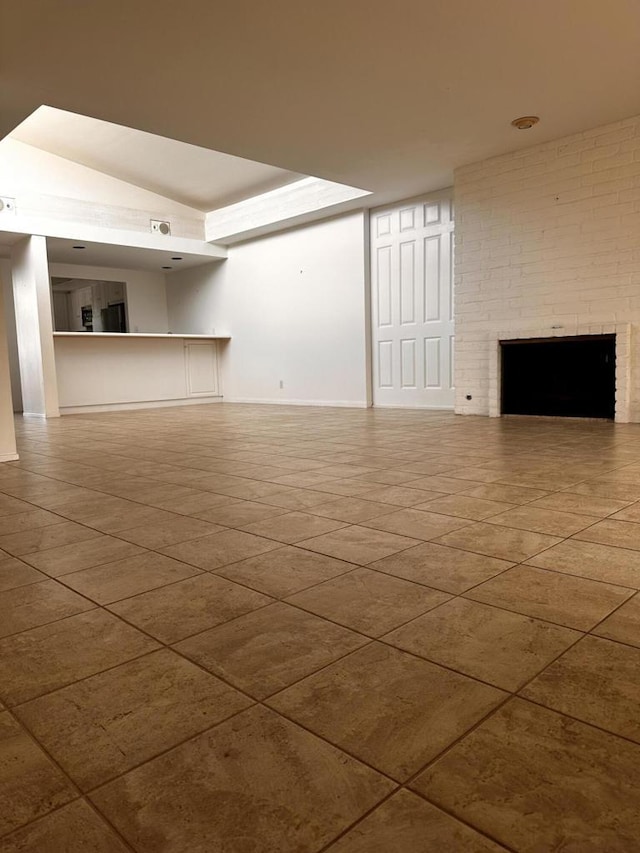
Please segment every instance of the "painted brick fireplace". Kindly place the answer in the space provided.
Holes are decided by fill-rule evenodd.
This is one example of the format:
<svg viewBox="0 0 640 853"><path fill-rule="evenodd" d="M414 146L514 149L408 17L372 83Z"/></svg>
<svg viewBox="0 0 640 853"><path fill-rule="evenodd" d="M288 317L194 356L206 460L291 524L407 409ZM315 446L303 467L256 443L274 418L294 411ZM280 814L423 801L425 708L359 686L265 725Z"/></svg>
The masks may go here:
<svg viewBox="0 0 640 853"><path fill-rule="evenodd" d="M640 422L640 359L635 341L640 322L640 115L619 122L466 166L455 171L454 195L456 210L455 264L455 357L456 413L497 416L501 414L500 340L612 334L616 335L615 421Z"/></svg>

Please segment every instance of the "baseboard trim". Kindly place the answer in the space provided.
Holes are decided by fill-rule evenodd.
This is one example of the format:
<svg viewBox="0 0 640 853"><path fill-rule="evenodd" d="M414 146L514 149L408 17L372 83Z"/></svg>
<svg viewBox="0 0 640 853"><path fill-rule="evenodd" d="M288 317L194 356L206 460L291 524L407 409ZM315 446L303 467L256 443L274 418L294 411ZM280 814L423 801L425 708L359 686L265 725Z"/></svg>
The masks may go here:
<svg viewBox="0 0 640 853"><path fill-rule="evenodd" d="M343 401L311 400L285 399L255 398L246 398L225 396L224 401L228 403L257 404L255 405L279 405L298 406L321 407L360 408L366 408L370 405L363 401Z"/></svg>
<svg viewBox="0 0 640 853"><path fill-rule="evenodd" d="M220 396L183 398L153 401L127 402L104 404L73 406L60 406L60 415L136 410L154 408L160 408L191 405L199 405L215 403L221 403L224 399Z"/></svg>
<svg viewBox="0 0 640 853"><path fill-rule="evenodd" d="M390 404L374 403L373 408L383 408L423 410L450 412L454 412L454 406L438 406L420 405Z"/></svg>
<svg viewBox="0 0 640 853"><path fill-rule="evenodd" d="M0 463L6 462L17 461L20 459L18 453L10 453L8 454L0 454Z"/></svg>

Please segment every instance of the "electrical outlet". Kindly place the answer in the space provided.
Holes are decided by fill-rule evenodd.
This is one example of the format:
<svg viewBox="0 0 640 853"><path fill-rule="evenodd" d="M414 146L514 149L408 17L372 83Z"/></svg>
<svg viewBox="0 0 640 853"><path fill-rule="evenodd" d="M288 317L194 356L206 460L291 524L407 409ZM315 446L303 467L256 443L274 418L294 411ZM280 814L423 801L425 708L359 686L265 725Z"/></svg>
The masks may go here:
<svg viewBox="0 0 640 853"><path fill-rule="evenodd" d="M10 197L6 197L0 196L0 212L15 213L15 199Z"/></svg>
<svg viewBox="0 0 640 853"><path fill-rule="evenodd" d="M279 384L279 388L282 389L284 388L284 384L283 380L280 380Z"/></svg>
<svg viewBox="0 0 640 853"><path fill-rule="evenodd" d="M171 234L171 223L167 221L150 219L150 228L152 233L158 233L167 236Z"/></svg>

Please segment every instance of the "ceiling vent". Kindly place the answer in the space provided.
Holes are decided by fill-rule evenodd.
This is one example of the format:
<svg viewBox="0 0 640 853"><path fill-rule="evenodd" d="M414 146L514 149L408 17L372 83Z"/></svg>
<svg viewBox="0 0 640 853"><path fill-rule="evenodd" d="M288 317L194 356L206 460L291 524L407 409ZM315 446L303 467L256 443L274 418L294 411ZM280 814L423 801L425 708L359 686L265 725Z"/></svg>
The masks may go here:
<svg viewBox="0 0 640 853"><path fill-rule="evenodd" d="M168 237L171 233L171 225L169 221L151 219L150 224L151 232L161 234Z"/></svg>

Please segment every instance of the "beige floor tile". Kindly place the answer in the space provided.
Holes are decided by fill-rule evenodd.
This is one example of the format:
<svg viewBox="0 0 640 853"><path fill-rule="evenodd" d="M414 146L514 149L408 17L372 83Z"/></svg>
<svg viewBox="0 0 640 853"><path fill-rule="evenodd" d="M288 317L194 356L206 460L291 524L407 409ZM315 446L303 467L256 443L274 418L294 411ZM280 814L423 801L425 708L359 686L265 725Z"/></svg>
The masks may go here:
<svg viewBox="0 0 640 853"><path fill-rule="evenodd" d="M73 799L77 796L74 788L60 771L9 714L7 711L0 713L0 834L5 834L39 817Z"/></svg>
<svg viewBox="0 0 640 853"><path fill-rule="evenodd" d="M536 508L529 505L515 507L487 519L488 523L563 537L568 537L590 525L594 524L594 517L585 515L581 516L572 513Z"/></svg>
<svg viewBox="0 0 640 853"><path fill-rule="evenodd" d="M358 634L284 603L278 603L246 615L177 644L176 649L210 671L258 699L263 699L365 644L367 639Z"/></svg>
<svg viewBox="0 0 640 853"><path fill-rule="evenodd" d="M307 513L291 512L269 519L247 525L241 529L247 532L284 543L291 544L347 526L342 522Z"/></svg>
<svg viewBox="0 0 640 853"><path fill-rule="evenodd" d="M211 492L198 490L196 494L183 498L178 502L171 500L158 505L158 508L165 509L181 515L198 517L201 513L214 508L239 502L239 499L225 495L222 495Z"/></svg>
<svg viewBox="0 0 640 853"><path fill-rule="evenodd" d="M57 547L21 556L23 560L38 569L53 577L60 577L66 574L143 553L143 549L138 546L113 537L99 534L96 538L78 543Z"/></svg>
<svg viewBox="0 0 640 853"><path fill-rule="evenodd" d="M500 472L487 468L477 467L462 467L449 471L447 476L451 478L467 480L472 484L476 483L489 484L500 480L501 476Z"/></svg>
<svg viewBox="0 0 640 853"><path fill-rule="evenodd" d="M198 513L198 517L214 523L228 527L241 527L248 524L284 514L286 510L280 507L269 505L265 503L250 501L238 501L232 504L211 508Z"/></svg>
<svg viewBox="0 0 640 853"><path fill-rule="evenodd" d="M118 537L146 548L157 549L223 531L225 528L217 524L213 524L194 518L183 516L174 516L173 520L168 520L161 523L153 523L127 529L118 532Z"/></svg>
<svg viewBox="0 0 640 853"><path fill-rule="evenodd" d="M8 495L0 494L0 517L18 513L22 513L32 511L33 507L28 503Z"/></svg>
<svg viewBox="0 0 640 853"><path fill-rule="evenodd" d="M280 508L284 511L289 510L306 510L314 506L327 502L327 494L323 492L299 488L301 489L293 489L264 497L258 499L258 502L266 504L274 508Z"/></svg>
<svg viewBox="0 0 640 853"><path fill-rule="evenodd" d="M640 647L640 598L637 594L616 611L593 630L593 634L635 646Z"/></svg>
<svg viewBox="0 0 640 853"><path fill-rule="evenodd" d="M573 539L569 539L556 545L545 552L529 558L527 562L535 566L637 589L640 589L640 553L634 550Z"/></svg>
<svg viewBox="0 0 640 853"><path fill-rule="evenodd" d="M419 479L424 475L420 472L413 472L397 469L380 469L358 476L357 479L374 484L398 486L408 483L415 479Z"/></svg>
<svg viewBox="0 0 640 853"><path fill-rule="evenodd" d="M107 604L176 582L200 573L195 567L152 552L147 552L142 554L69 574L64 576L63 581L68 586L99 604Z"/></svg>
<svg viewBox="0 0 640 853"><path fill-rule="evenodd" d="M561 666L572 672L544 691L544 704L604 715L590 727L566 716L564 724L607 735L600 725L626 732L640 714L631 672L640 649L640 546L640 427L571 420L459 418L448 412L339 409L224 404L76 416L47 422L16 420L21 461L0 465L0 595L10 619L40 617L38 608L58 605L30 591L56 578L70 593L75 574L95 584L101 600L126 595L103 609L96 608L0 638L0 709L77 690L84 679L101 683L113 668L136 671L161 643L202 641L220 675L180 656L202 679L254 684L257 698L287 694L365 654L378 633L414 634L415 649L402 652L384 639L374 644L430 674L425 678L381 664L310 693L303 712L325 724L330 714L368 749L386 749L389 762L424 762L420 725L431 739L436 710L454 734L436 721L432 755L439 765L490 723L477 716L460 730L457 706L441 701L441 674L504 695L481 678L512 688L533 665L536 690ZM429 848L473 849L497 843L495 830L467 824L462 842L452 805L431 836L425 814L441 816L433 805L403 794L376 810L376 801L344 819L340 825L323 823L326 809L296 788L298 810L286 811L297 777L253 753L241 740L210 772L235 779L223 790L172 768L183 798L171 813L175 784L162 778L163 742L135 760L161 767L150 802L158 804L157 816L129 798L131 825L141 816L136 853L251 847L286 853L319 853L348 843L372 853ZM530 786L506 785L524 792L505 820L504 848L530 853L573 844L577 853L626 853L637 832L604 837L579 835L588 823L601 829L600 795L584 784L587 764L573 777L563 769L566 795L554 830L554 802L527 799L562 774L544 767ZM118 688L73 710L81 733L104 712L106 730L130 732L117 746L130 755L137 725L141 747L184 718L174 713L177 679L140 680L140 703L131 714L117 714ZM2 837L0 850L38 850L51 839L75 853L87 830L86 853L107 853L115 836L73 811L78 800ZM573 645L551 659L552 639L589 628L589 642L617 649L610 667L591 654L575 664ZM263 781L249 834L245 832L246 784L242 774L258 766ZM152 572L150 548L178 561L181 581ZM509 776L499 737L482 771ZM335 775L310 760L302 775L309 788ZM420 807L407 823L394 805L407 797ZM434 520L461 526L430 539ZM326 835L307 831L307 814L317 815ZM201 736L199 729L185 741L166 741L174 753ZM624 743L623 749L635 750L633 741L615 734L606 744ZM109 566L139 557L127 574ZM453 687L444 691L465 709L466 698ZM125 765L130 779L150 765ZM536 718L554 713L535 700ZM596 786L604 757L595 750ZM368 689L360 684L376 675L381 686ZM353 650L333 635L365 644ZM177 704L186 709L192 695L186 689ZM557 744L549 750L551 764L559 762ZM452 746L442 759L438 738ZM230 730L227 719L207 731ZM588 541L591 529L608 544ZM264 789L278 794L265 804Z"/></svg>
<svg viewBox="0 0 640 853"><path fill-rule="evenodd" d="M360 650L300 682L268 700L268 704L381 771L400 781L407 779L483 717L506 696L503 692L376 642Z"/></svg>
<svg viewBox="0 0 640 853"><path fill-rule="evenodd" d="M558 537L486 523L478 523L444 535L437 540L437 544L442 544L514 562L520 562L560 542Z"/></svg>
<svg viewBox="0 0 640 853"><path fill-rule="evenodd" d="M416 509L424 509L434 513L439 513L461 518L481 521L511 508L511 504L471 497L463 494L445 496L444 497L429 501L423 505L418 505Z"/></svg>
<svg viewBox="0 0 640 853"><path fill-rule="evenodd" d="M164 643L172 643L268 604L272 599L260 593L220 577L206 573L128 598L111 605L109 609L142 630Z"/></svg>
<svg viewBox="0 0 640 853"><path fill-rule="evenodd" d="M623 587L602 583L557 572L522 565L513 568L469 591L465 597L478 601L587 632L624 602L635 591Z"/></svg>
<svg viewBox="0 0 640 853"><path fill-rule="evenodd" d="M419 545L370 564L371 568L402 578L455 594L461 593L509 568L514 563L428 542Z"/></svg>
<svg viewBox="0 0 640 853"><path fill-rule="evenodd" d="M448 473L457 467L455 462L449 461L442 462L438 457L427 459L428 460L411 462L407 461L402 463L402 470L416 474L416 478L427 476L435 476Z"/></svg>
<svg viewBox="0 0 640 853"><path fill-rule="evenodd" d="M55 510L63 516L82 523L104 533L116 533L120 530L152 522L160 523L165 520L172 518L172 514L165 511L126 500L104 497L94 502L79 501L75 500L68 505L56 506Z"/></svg>
<svg viewBox="0 0 640 853"><path fill-rule="evenodd" d="M548 493L545 490L523 487L498 484L488 484L467 489L464 493L467 496L474 497L480 499L491 500L519 505L526 504L543 497Z"/></svg>
<svg viewBox="0 0 640 853"><path fill-rule="evenodd" d="M251 701L235 690L167 648L134 660L19 706L16 710L18 716L74 781L85 791L98 786L251 705Z"/></svg>
<svg viewBox="0 0 640 853"><path fill-rule="evenodd" d="M25 563L15 558L7 556L0 556L0 592L40 581L46 581L48 577Z"/></svg>
<svg viewBox="0 0 640 853"><path fill-rule="evenodd" d="M286 546L218 569L215 573L276 598L283 598L301 590L353 570L353 564L291 546Z"/></svg>
<svg viewBox="0 0 640 853"><path fill-rule="evenodd" d="M408 486L396 486L386 486L375 488L371 491L367 492L363 495L363 499L371 502L387 504L394 506L410 507L427 501L434 498L443 497L443 493L433 492L428 492L424 490L413 489ZM392 511L391 507L388 511Z"/></svg>
<svg viewBox="0 0 640 853"><path fill-rule="evenodd" d="M206 570L214 570L218 568L280 547L280 543L237 530L227 530L220 533L176 545L163 549L163 553L169 556Z"/></svg>
<svg viewBox="0 0 640 853"><path fill-rule="evenodd" d="M613 853L629 853L636 847L640 831L640 748L609 734L515 698L492 716L411 784L431 801L513 849L521 851L548 851L561 849Z"/></svg>
<svg viewBox="0 0 640 853"><path fill-rule="evenodd" d="M568 487L565 491L575 494L613 499L622 501L633 502L640 499L640 485L635 485L623 483L618 483L606 480L592 480Z"/></svg>
<svg viewBox="0 0 640 853"><path fill-rule="evenodd" d="M394 646L487 682L505 690L515 691L552 661L581 636L578 632L521 615L463 599L456 599L446 603L385 636L384 641Z"/></svg>
<svg viewBox="0 0 640 853"><path fill-rule="evenodd" d="M154 485L142 488L135 491L131 496L136 502L161 509L165 507L167 511L173 511L174 506L179 506L182 501L200 494L198 489L176 484L154 484Z"/></svg>
<svg viewBox="0 0 640 853"><path fill-rule="evenodd" d="M397 535L360 526L351 526L324 535L301 541L299 547L351 562L365 565L369 563L418 544L420 540Z"/></svg>
<svg viewBox="0 0 640 853"><path fill-rule="evenodd" d="M362 522L362 526L397 534L425 540L433 539L446 533L467 526L470 522L466 519L458 518L418 509L401 509L381 517Z"/></svg>
<svg viewBox="0 0 640 853"><path fill-rule="evenodd" d="M45 510L35 509L31 511L11 514L6 516L0 517L0 537L6 536L24 531L63 523L66 520L60 516Z"/></svg>
<svg viewBox="0 0 640 853"><path fill-rule="evenodd" d="M329 473L324 473L324 469L320 469L316 471L309 471L288 473L275 478L273 482L287 486L306 488L311 488L317 485L325 483L335 479L343 479L344 475Z"/></svg>
<svg viewBox="0 0 640 853"><path fill-rule="evenodd" d="M632 522L640 522L640 501L618 511L610 517L612 520ZM0 541L0 547L2 544L1 539Z"/></svg>
<svg viewBox="0 0 640 853"><path fill-rule="evenodd" d="M339 840L328 848L327 853L422 853L440 851L454 853L499 853L506 850L409 791L400 790L347 833Z"/></svg>
<svg viewBox="0 0 640 853"><path fill-rule="evenodd" d="M437 475L435 476L428 476L412 481L411 487L417 489L423 489L432 492L439 492L447 494L455 494L459 492L466 491L470 486L471 482L444 476Z"/></svg>
<svg viewBox="0 0 640 853"><path fill-rule="evenodd" d="M115 833L84 800L76 800L69 804L20 829L0 840L0 853L39 853L59 851L66 853L127 853L128 849Z"/></svg>
<svg viewBox="0 0 640 853"><path fill-rule="evenodd" d="M225 850L232 838L248 849L294 853L315 853L392 791L392 782L267 709L250 709L96 791L91 798L139 853Z"/></svg>
<svg viewBox="0 0 640 853"><path fill-rule="evenodd" d="M262 482L260 481L247 479L246 481L232 486L224 487L219 489L220 493L226 494L241 499L254 501L259 498L283 493L287 491L289 487L280 483Z"/></svg>
<svg viewBox="0 0 640 853"><path fill-rule="evenodd" d="M345 497L314 506L311 510L314 514L350 523L357 523L393 512L394 507L382 502L377 502L361 498Z"/></svg>
<svg viewBox="0 0 640 853"><path fill-rule="evenodd" d="M362 568L353 571L291 596L286 600L315 614L327 618L372 637L379 636L407 621L448 600L450 596L440 591L430 589L392 576Z"/></svg>
<svg viewBox="0 0 640 853"><path fill-rule="evenodd" d="M624 548L627 548L640 551L640 524L627 521L621 521L606 519L597 522L587 529L575 535L576 539Z"/></svg>
<svg viewBox="0 0 640 853"><path fill-rule="evenodd" d="M47 578L41 582L20 586L0 592L0 637L4 637L77 614L91 609L96 606L92 602L70 590L53 580Z"/></svg>
<svg viewBox="0 0 640 853"><path fill-rule="evenodd" d="M0 548L5 551L15 556L19 556L59 546L92 539L99 537L101 533L73 522L63 522L0 537Z"/></svg>
<svg viewBox="0 0 640 853"><path fill-rule="evenodd" d="M564 512L571 512L599 518L603 518L617 512L627 506L629 502L594 496L575 494L568 492L557 492L536 500L528 504L532 508L539 508Z"/></svg>
<svg viewBox="0 0 640 853"><path fill-rule="evenodd" d="M348 462L329 464L320 469L317 469L316 473L327 478L343 479L358 478L368 474L375 473L377 469L367 466L359 465Z"/></svg>
<svg viewBox="0 0 640 853"><path fill-rule="evenodd" d="M157 643L104 610L96 609L18 634L0 640L0 696L8 706L20 703L151 651L158 647Z"/></svg>
<svg viewBox="0 0 640 853"><path fill-rule="evenodd" d="M597 637L588 636L567 652L523 690L523 696L558 711L640 743L640 683L638 677L640 670L640 649Z"/></svg>
<svg viewBox="0 0 640 853"><path fill-rule="evenodd" d="M578 473L572 476L565 476L561 474L555 474L551 472L511 474L504 475L501 479L500 482L506 485L512 485L549 491L559 490L570 487L581 482L584 473Z"/></svg>
<svg viewBox="0 0 640 853"><path fill-rule="evenodd" d="M371 490L371 484L357 479L346 478L348 479L341 479L331 480L327 482L314 484L312 488L316 491L323 492L328 495L349 497L364 496Z"/></svg>

